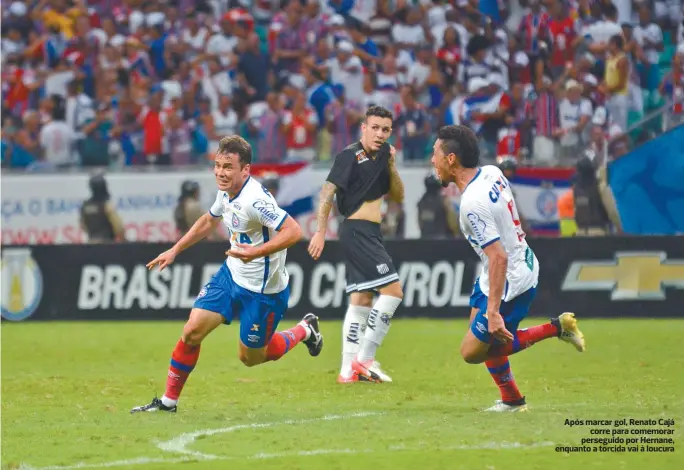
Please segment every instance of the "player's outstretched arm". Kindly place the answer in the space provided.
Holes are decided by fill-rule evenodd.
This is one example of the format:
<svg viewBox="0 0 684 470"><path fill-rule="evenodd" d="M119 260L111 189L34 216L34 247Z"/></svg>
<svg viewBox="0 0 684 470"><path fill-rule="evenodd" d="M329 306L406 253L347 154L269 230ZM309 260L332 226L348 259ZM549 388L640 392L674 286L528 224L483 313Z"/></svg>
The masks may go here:
<svg viewBox="0 0 684 470"><path fill-rule="evenodd" d="M404 199L404 186L396 167L396 150L394 146L390 146L389 170L390 172L390 186L389 193L390 199L398 203L403 203Z"/></svg>
<svg viewBox="0 0 684 470"><path fill-rule="evenodd" d="M194 223L188 232L180 239L176 243L172 248L166 251L161 254L147 265L148 269L158 266L160 271L169 265L172 264L178 254L203 239L213 232L221 219L220 217L213 217L210 213L206 213Z"/></svg>
<svg viewBox="0 0 684 470"><path fill-rule="evenodd" d="M312 238L309 245L308 250L313 259L317 260L321 255L324 247L328 221L329 216L337 189L336 185L328 181L327 180L324 184L319 196L319 206L317 212L317 231Z"/></svg>

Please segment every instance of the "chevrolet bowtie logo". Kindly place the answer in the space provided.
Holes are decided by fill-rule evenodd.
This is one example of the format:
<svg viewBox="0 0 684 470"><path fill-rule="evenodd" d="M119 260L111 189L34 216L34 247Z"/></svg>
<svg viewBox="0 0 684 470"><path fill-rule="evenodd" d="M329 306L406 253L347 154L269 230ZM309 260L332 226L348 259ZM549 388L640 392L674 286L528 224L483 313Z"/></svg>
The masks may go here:
<svg viewBox="0 0 684 470"><path fill-rule="evenodd" d="M579 291L586 290L612 290L611 300L664 300L666 296L664 287L672 287L684 290L684 260L668 260L665 252L617 252L614 261L576 261L571 264L562 286L563 290Z"/></svg>

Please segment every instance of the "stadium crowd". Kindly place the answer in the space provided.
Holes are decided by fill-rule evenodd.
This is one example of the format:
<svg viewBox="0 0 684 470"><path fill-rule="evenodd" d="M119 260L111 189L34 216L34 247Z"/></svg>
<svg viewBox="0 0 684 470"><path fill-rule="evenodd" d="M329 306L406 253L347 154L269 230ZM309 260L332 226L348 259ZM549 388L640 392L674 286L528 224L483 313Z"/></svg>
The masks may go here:
<svg viewBox="0 0 684 470"><path fill-rule="evenodd" d="M178 165L204 163L222 136L238 133L254 145L256 162L280 162L288 160L325 161L353 141L365 108L372 104L384 105L396 114L394 142L405 162L428 160L434 131L443 124L464 123L480 134L484 162L508 155L535 165L574 165L579 152L589 146L601 152L610 138L613 156L626 152L636 135L624 133L650 111L666 105L669 123L682 122L684 93L684 29L681 0L657 0L435 0L254 0L27 0L2 3L2 167L35 170L80 166Z"/></svg>

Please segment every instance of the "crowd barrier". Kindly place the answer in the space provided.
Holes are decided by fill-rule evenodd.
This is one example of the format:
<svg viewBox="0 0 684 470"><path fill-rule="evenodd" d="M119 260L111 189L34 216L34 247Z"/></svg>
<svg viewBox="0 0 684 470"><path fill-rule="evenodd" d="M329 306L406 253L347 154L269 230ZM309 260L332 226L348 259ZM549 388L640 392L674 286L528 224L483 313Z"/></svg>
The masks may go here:
<svg viewBox="0 0 684 470"><path fill-rule="evenodd" d="M80 206L89 196L87 172L60 175L38 174L4 175L2 183L2 245L79 244L88 240L79 224ZM138 171L107 174L107 180L113 204L122 219L127 240L133 242L171 242L178 238L173 217L182 181L193 180L199 183L202 206L208 209L216 198L216 183L212 170L208 168L203 170L158 172ZM572 169L522 168L513 182L518 208L530 226L538 233L553 234L558 232L557 199L568 190ZM313 210L317 197L330 169L315 168L311 165L294 163L284 165L254 165L251 173L258 178L273 172L280 174L281 184L276 199L280 205L299 221L305 237L310 238L316 230L316 215ZM427 167L401 167L400 172L405 188L405 238L413 239L420 238L417 208L418 202L425 192L424 179L430 171ZM460 203L460 195L455 185L451 185L443 191L457 210ZM337 223L331 219L328 235L336 239Z"/></svg>
<svg viewBox="0 0 684 470"><path fill-rule="evenodd" d="M146 270L146 263L167 248L167 244L65 245L6 246L2 251L2 316L4 320L177 320L186 318L198 292L223 261L226 244L204 242L181 254L171 267L162 272ZM584 317L684 317L684 240L680 237L623 237L612 238L533 239L529 241L540 262L541 275L531 315L548 317L566 311L573 311ZM387 246L398 270L404 289L404 299L395 317L468 318L470 291L480 269L480 261L465 240L441 241L389 241ZM290 274L290 320L311 310L325 319L341 319L346 308L344 265L339 242L331 241L326 244L323 257L316 263L307 255L305 242L289 249L287 268Z"/></svg>

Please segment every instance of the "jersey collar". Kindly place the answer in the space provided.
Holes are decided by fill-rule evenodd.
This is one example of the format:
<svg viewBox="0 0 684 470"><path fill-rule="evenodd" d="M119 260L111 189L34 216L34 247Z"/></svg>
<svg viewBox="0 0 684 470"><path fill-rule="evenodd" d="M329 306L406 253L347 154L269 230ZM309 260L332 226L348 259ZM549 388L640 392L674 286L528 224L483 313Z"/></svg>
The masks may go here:
<svg viewBox="0 0 684 470"><path fill-rule="evenodd" d="M236 197L230 198L229 196L229 202L233 202L234 200L238 198L242 191L250 180L251 178L251 174L246 180L243 185L235 196Z"/></svg>
<svg viewBox="0 0 684 470"><path fill-rule="evenodd" d="M476 174L475 175L466 186L463 191L464 194L465 192L470 185L471 184L478 178L481 172L481 168L478 168L478 170Z"/></svg>

